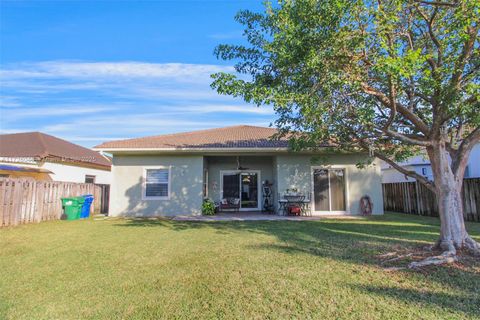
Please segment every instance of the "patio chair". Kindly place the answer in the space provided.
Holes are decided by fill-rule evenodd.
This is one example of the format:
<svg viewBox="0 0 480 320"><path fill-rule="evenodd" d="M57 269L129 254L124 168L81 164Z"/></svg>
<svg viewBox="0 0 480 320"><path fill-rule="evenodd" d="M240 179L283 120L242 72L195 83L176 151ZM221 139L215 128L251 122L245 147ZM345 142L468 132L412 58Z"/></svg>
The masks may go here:
<svg viewBox="0 0 480 320"><path fill-rule="evenodd" d="M224 198L220 203L220 211L231 210L238 212L240 208L240 199L238 198Z"/></svg>

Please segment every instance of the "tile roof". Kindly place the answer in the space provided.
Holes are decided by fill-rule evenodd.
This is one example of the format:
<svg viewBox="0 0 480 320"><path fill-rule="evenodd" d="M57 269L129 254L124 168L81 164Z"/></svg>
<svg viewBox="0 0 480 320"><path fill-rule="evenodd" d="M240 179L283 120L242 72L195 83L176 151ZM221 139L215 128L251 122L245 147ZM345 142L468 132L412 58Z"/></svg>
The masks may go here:
<svg viewBox="0 0 480 320"><path fill-rule="evenodd" d="M111 162L99 153L89 149L58 138L53 136L38 132L28 132L24 133L20 133L0 135L0 157L10 157L15 158L22 157L37 158L41 159L50 158L56 158L66 162L77 162L85 164L96 165L110 168Z"/></svg>
<svg viewBox="0 0 480 320"><path fill-rule="evenodd" d="M106 142L93 148L109 150L120 149L135 149L140 148L157 149L190 149L205 148L218 149L241 148L284 148L288 147L288 140L284 138L277 140L272 139L273 135L278 132L277 129L272 128L244 125L180 133L154 136L124 140Z"/></svg>

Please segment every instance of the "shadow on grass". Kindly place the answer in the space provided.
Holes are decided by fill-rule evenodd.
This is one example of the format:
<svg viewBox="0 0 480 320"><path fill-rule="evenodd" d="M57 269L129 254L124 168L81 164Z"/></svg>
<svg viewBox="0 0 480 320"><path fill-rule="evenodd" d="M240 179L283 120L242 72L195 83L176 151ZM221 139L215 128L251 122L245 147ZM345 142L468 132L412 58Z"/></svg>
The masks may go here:
<svg viewBox="0 0 480 320"><path fill-rule="evenodd" d="M473 294L466 290L462 290L463 293L458 295L442 292L431 292L422 288L414 289L409 289L396 287L380 286L374 286L368 285L366 286L355 286L354 288L365 294L372 294L377 295L380 297L389 297L396 300L401 300L410 304L420 304L426 306L434 306L457 311L469 316L474 317L480 316L480 300L478 294Z"/></svg>
<svg viewBox="0 0 480 320"><path fill-rule="evenodd" d="M264 250L274 250L288 254L304 254L327 258L365 266L379 266L379 260L374 256L399 248L412 248L433 243L438 236L438 226L435 220L429 225L429 219L421 218L415 218L411 216L388 215L387 217L374 217L362 220L282 221L174 221L163 219L143 220L133 219L116 225L125 228L148 228L152 227L165 228L178 232L208 228L225 235L236 233L253 233L273 236L280 241L276 243L262 243L255 245L251 245L251 249ZM480 276L478 272L455 268L450 266L432 268L429 272L422 274L408 270L400 271L406 277L426 277L428 281L435 282L443 287L462 292L460 295L452 295L423 292L421 288L417 290L397 288L368 286L357 288L364 291L401 299L413 303L423 303L446 308L473 315L472 305L479 306L480 296L477 288L480 287ZM474 226L477 234L479 226ZM480 265L477 259L474 265Z"/></svg>

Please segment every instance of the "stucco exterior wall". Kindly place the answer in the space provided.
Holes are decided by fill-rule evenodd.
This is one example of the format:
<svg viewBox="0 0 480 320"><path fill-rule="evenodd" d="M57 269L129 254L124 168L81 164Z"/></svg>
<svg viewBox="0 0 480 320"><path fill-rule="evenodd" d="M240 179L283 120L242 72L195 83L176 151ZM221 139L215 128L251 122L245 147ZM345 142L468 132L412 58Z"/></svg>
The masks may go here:
<svg viewBox="0 0 480 320"><path fill-rule="evenodd" d="M389 183L410 182L414 182L417 180L411 177L406 176L402 173L391 167L382 169L382 183ZM426 176L429 179L433 180L433 177L431 173L431 168L430 164L426 164L421 166L404 166L404 168L410 171L414 171L418 174L422 175L422 168L426 168L428 173L430 174Z"/></svg>
<svg viewBox="0 0 480 320"><path fill-rule="evenodd" d="M28 163L16 162L11 161L7 162L2 161L0 164L28 167L36 167L48 170L52 172L52 174L45 173L33 175L26 175L22 173L18 173L10 172L11 177L16 177L31 176L38 180L60 181L80 183L84 183L86 174L95 176L95 183L100 184L111 184L112 175L111 171L64 164L65 163L39 162L33 161Z"/></svg>
<svg viewBox="0 0 480 320"><path fill-rule="evenodd" d="M469 159L467 177L470 178L479 178L480 176L480 144L479 142L472 150Z"/></svg>
<svg viewBox="0 0 480 320"><path fill-rule="evenodd" d="M112 177L111 171L102 170L98 169L82 167L58 163L45 162L44 164L38 167L52 171L55 174L50 174L51 179L54 181L64 181L80 183L85 183L85 175L91 175L95 176L95 183L100 184L110 184Z"/></svg>
<svg viewBox="0 0 480 320"><path fill-rule="evenodd" d="M295 188L299 191L307 195L311 201L311 206L313 210L312 166L318 166L342 168L346 169L346 198L347 214L355 215L360 214L360 208L359 201L363 195L369 195L373 203L373 214L383 214L383 198L381 184L382 181L380 164L377 160L371 165L363 169L357 168L356 164L362 161L367 155L338 154L324 155L318 157L290 154L292 155L281 155L277 156L275 169L277 178L276 182L279 193L285 193L287 189Z"/></svg>
<svg viewBox="0 0 480 320"><path fill-rule="evenodd" d="M221 201L221 178L220 171L235 170L237 169L237 157L233 156L216 156L214 157L206 157L207 161L206 162L208 170L208 197L215 201ZM254 170L260 170L260 181L261 183L266 180L273 181L273 157L269 156L240 156L240 167L249 168L243 171ZM260 189L260 194L259 198L262 208L263 204L262 192Z"/></svg>
<svg viewBox="0 0 480 320"><path fill-rule="evenodd" d="M112 171L113 177L110 192L110 201L109 216L140 216L144 217L153 216L187 215L201 215L202 195L203 167L203 156L156 156L152 155L136 156L120 156L116 155L113 159ZM155 166L170 166L171 170L171 184L170 188L171 194L168 200L142 200L143 188L143 176L145 167L153 167Z"/></svg>

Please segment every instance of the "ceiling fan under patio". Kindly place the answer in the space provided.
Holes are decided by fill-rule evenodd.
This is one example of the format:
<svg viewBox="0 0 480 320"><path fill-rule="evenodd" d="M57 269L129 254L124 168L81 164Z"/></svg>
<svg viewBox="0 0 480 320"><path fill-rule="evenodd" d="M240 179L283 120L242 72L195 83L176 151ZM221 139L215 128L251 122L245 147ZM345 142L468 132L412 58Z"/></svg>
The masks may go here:
<svg viewBox="0 0 480 320"><path fill-rule="evenodd" d="M237 161L237 170L247 170L250 169L246 167L242 167L240 164L240 156L238 156L236 157Z"/></svg>

